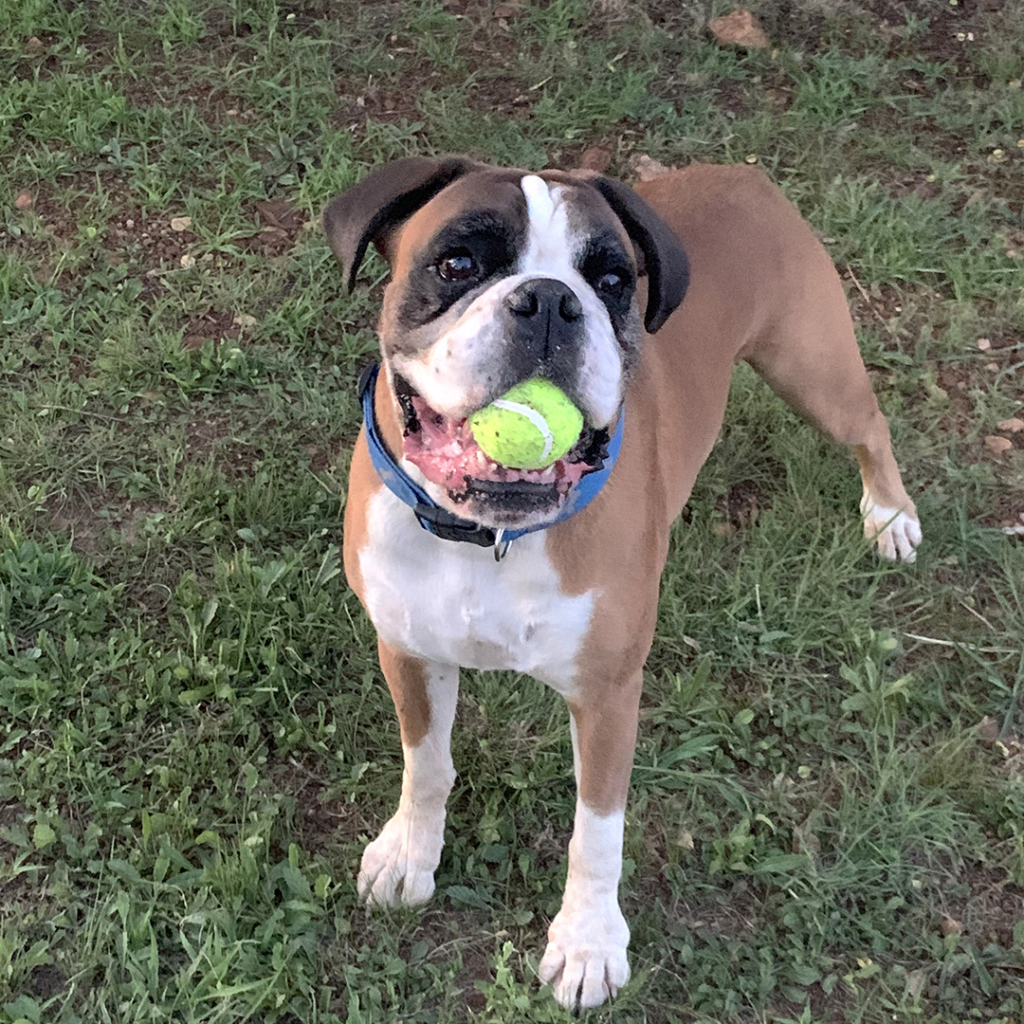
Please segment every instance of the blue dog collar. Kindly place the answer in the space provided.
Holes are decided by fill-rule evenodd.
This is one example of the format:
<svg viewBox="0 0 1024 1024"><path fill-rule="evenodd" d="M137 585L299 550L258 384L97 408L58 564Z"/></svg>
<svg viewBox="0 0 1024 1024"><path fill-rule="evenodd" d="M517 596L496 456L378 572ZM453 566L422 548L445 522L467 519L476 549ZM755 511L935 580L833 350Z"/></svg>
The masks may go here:
<svg viewBox="0 0 1024 1024"><path fill-rule="evenodd" d="M471 543L484 547L494 547L496 559L503 558L511 542L527 534L540 531L562 522L581 511L595 498L608 480L620 452L624 430L624 410L620 411L617 427L608 445L608 453L601 466L582 477L569 493L566 503L551 522L521 529L493 529L456 516L440 506L403 470L391 455L378 432L375 415L375 387L380 367L374 363L364 370L358 382L367 442L373 466L383 482L392 493L412 509L421 527L440 539Z"/></svg>

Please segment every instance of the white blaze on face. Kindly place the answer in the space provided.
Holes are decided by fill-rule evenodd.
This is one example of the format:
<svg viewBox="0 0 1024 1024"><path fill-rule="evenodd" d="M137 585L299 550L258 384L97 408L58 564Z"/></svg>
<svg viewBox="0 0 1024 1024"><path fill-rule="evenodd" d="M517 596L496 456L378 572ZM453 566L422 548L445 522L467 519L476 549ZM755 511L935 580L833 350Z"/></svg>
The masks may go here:
<svg viewBox="0 0 1024 1024"><path fill-rule="evenodd" d="M517 267L522 279L545 277L560 280L573 290L583 307L586 328L586 338L580 376L580 388L588 420L595 426L604 427L611 421L621 402L622 361L620 348L606 308L589 284L576 268L574 261L583 250L586 240L570 225L567 197L569 191L565 186L547 183L537 175L526 175L520 183L527 202L529 225L527 244Z"/></svg>
<svg viewBox="0 0 1024 1024"><path fill-rule="evenodd" d="M571 247L573 241L569 231L565 205L562 200L561 189L550 186L538 176L528 175L521 180L521 187L527 202L529 229L527 248L520 261L520 270L527 273L534 267L542 269L551 277L558 268L568 272L573 272Z"/></svg>

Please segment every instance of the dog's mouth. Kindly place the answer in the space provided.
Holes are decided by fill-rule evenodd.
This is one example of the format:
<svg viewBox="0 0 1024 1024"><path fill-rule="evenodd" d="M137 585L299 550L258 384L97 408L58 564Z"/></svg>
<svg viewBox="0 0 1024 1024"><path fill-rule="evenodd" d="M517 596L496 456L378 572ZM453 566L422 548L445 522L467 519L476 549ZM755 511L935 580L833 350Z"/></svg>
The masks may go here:
<svg viewBox="0 0 1024 1024"><path fill-rule="evenodd" d="M576 443L564 457L542 469L520 469L502 465L489 458L478 445L466 418L454 419L437 412L402 378L395 376L395 390L403 415L403 456L420 469L428 481L444 488L450 500L457 505L471 504L493 513L502 520L555 511L564 503L573 486L588 473L601 469L608 454L609 432L586 425Z"/></svg>

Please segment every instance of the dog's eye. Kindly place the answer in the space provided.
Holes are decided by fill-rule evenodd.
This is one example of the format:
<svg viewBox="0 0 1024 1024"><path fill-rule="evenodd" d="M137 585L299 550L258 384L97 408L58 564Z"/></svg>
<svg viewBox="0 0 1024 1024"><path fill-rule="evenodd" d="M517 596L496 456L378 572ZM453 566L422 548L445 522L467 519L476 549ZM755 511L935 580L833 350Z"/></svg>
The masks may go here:
<svg viewBox="0 0 1024 1024"><path fill-rule="evenodd" d="M439 261L436 266L437 271L442 280L449 282L465 282L477 276L479 268L474 258L466 252L456 252L446 256Z"/></svg>
<svg viewBox="0 0 1024 1024"><path fill-rule="evenodd" d="M601 293L610 297L614 297L620 294L626 283L624 276L617 272L608 272L601 275L595 283L596 290Z"/></svg>

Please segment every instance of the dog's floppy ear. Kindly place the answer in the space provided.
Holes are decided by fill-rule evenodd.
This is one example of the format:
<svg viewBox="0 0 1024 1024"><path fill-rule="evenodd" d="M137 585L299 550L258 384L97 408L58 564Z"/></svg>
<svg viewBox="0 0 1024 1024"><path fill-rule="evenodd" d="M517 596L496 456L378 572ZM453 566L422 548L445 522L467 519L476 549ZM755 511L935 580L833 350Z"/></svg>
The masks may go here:
<svg viewBox="0 0 1024 1024"><path fill-rule="evenodd" d="M485 166L463 157L434 158L411 157L395 161L374 172L330 202L323 213L323 223L331 248L342 264L346 287L351 290L368 245L372 241L386 257L387 238L395 228L449 184L470 171Z"/></svg>
<svg viewBox="0 0 1024 1024"><path fill-rule="evenodd" d="M689 284L689 266L685 252L675 235L647 203L629 186L600 175L593 175L587 179L602 195L622 222L642 257L641 273L646 273L649 280L645 326L648 332L654 333L661 327L683 300Z"/></svg>

